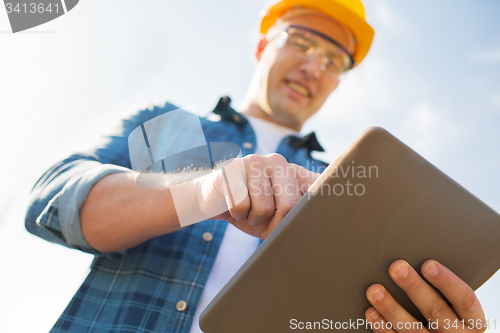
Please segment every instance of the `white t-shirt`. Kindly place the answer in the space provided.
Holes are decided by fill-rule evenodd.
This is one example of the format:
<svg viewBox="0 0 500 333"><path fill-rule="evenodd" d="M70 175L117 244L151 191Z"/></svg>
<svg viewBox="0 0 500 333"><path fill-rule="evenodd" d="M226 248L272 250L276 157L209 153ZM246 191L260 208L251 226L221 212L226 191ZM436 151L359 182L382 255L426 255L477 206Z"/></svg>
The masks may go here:
<svg viewBox="0 0 500 333"><path fill-rule="evenodd" d="M199 327L199 318L201 314L206 307L222 288L254 252L257 248L259 244L259 238L254 237L247 234L238 229L231 224L228 224L212 269L199 302L193 323L190 333L202 333ZM255 132L257 144L255 154L262 155L267 155L276 152L279 144L283 138L289 135L298 135L298 132L289 128L258 118L246 116Z"/></svg>

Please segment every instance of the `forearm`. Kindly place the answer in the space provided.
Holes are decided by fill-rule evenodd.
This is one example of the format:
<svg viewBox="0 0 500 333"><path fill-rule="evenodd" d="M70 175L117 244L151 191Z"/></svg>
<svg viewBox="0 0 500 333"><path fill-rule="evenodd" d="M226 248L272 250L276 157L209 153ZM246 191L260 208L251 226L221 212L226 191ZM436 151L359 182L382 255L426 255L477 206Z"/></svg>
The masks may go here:
<svg viewBox="0 0 500 333"><path fill-rule="evenodd" d="M180 226L169 189L157 190L141 188L136 184L132 173L119 173L106 176L96 183L90 192L80 211L80 218L83 235L87 242L98 251L105 252L115 252L128 249L154 237L178 230Z"/></svg>

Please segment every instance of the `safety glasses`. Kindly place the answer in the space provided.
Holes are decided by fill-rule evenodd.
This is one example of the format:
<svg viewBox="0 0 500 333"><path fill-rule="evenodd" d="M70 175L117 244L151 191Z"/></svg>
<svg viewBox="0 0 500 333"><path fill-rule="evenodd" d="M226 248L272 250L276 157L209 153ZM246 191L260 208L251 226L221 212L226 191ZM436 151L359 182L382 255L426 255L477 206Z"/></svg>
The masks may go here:
<svg viewBox="0 0 500 333"><path fill-rule="evenodd" d="M336 41L328 36L312 29L295 25L290 25L276 36L277 40L276 43L279 48L283 48L295 57L303 61L312 59L318 55L321 55L321 70L330 76L336 78L340 77L353 67L354 63L352 55L341 45Z"/></svg>

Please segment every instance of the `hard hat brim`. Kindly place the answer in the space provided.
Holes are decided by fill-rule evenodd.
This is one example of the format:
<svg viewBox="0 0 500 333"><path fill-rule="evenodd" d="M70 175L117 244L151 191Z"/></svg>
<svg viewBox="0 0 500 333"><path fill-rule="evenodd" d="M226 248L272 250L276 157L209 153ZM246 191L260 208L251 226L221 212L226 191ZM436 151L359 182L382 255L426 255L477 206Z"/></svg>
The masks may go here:
<svg viewBox="0 0 500 333"><path fill-rule="evenodd" d="M341 4L334 1L316 0L282 0L269 7L263 11L260 29L261 34L266 34L268 30L284 12L296 6L314 9L319 11L333 18L350 30L356 39L357 43L353 57L355 62L354 67L356 67L366 56L371 46L374 35L374 29L361 17L348 8Z"/></svg>

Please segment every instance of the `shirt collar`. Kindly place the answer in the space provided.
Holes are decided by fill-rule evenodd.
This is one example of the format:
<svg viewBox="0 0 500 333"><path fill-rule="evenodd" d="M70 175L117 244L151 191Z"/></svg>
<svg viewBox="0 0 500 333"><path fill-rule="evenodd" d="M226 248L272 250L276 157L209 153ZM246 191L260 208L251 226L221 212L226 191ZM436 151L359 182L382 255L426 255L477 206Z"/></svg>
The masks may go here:
<svg viewBox="0 0 500 333"><path fill-rule="evenodd" d="M221 119L233 121L238 125L242 125L248 122L248 121L230 106L231 100L230 96L224 96L220 98L220 99L214 110L212 112L220 116Z"/></svg>
<svg viewBox="0 0 500 333"><path fill-rule="evenodd" d="M315 132L312 132L302 137L290 136L290 144L295 147L297 148L301 148L306 147L311 151L316 151L323 152L324 148L322 147L317 139Z"/></svg>
<svg viewBox="0 0 500 333"><path fill-rule="evenodd" d="M233 121L238 125L242 125L248 123L248 120L232 108L230 104L232 99L228 96L224 96L220 98L218 103L212 112L219 115L221 119ZM312 132L302 137L290 136L290 144L298 149L306 147L311 151L318 151L323 152L324 150L318 141L315 133Z"/></svg>

